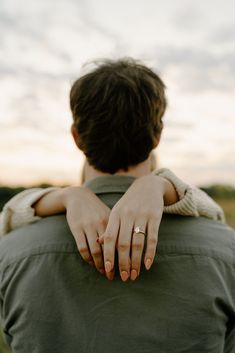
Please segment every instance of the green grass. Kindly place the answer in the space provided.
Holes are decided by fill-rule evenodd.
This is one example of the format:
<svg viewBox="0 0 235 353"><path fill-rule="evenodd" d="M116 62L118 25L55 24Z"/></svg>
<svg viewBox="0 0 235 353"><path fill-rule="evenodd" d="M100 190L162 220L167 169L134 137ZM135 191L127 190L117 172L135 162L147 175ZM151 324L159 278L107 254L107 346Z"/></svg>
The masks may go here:
<svg viewBox="0 0 235 353"><path fill-rule="evenodd" d="M225 213L226 218L226 222L232 227L235 229L235 198L230 199L220 198L215 198L215 200L223 209Z"/></svg>

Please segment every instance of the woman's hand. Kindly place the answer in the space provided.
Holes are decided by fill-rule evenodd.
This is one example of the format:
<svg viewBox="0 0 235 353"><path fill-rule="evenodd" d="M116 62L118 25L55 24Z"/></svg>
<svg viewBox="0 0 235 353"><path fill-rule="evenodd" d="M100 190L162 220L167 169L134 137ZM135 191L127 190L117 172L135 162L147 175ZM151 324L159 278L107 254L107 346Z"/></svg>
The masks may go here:
<svg viewBox="0 0 235 353"><path fill-rule="evenodd" d="M158 237L158 231L163 211L164 204L169 205L178 201L178 196L172 184L165 179L151 174L137 179L134 182L121 199L117 203L114 207L111 212L106 230L104 234L99 241L103 244L104 254L104 260L106 273L113 278L113 272L115 257L115 248L117 247L118 253L119 269L122 280L125 281L130 277L134 281L140 273L141 262L145 241L146 239L146 250L144 256L144 263L147 270L151 267L155 255ZM134 232L136 227L146 234L138 233Z"/></svg>
<svg viewBox="0 0 235 353"><path fill-rule="evenodd" d="M162 215L163 209L163 198L166 206L178 201L178 196L172 184L165 179L154 175L150 175L136 179L129 189L114 207L110 215L110 210L90 189L83 187L69 187L62 189L58 189L45 195L33 206L38 216L48 216L64 212L66 212L68 224L74 237L79 251L83 259L95 267L102 273L106 272L107 279L112 279L114 275L115 248L117 245L119 258L119 266L121 277L124 281L129 277L134 280L139 275L143 250L146 236L147 245L144 260L146 269L150 268L155 255L158 235L158 230ZM138 226L146 235L139 233L137 234L132 232ZM96 241L100 238L100 243Z"/></svg>
<svg viewBox="0 0 235 353"><path fill-rule="evenodd" d="M46 216L66 212L68 224L76 242L79 251L83 259L91 265L95 265L98 271L104 274L103 252L102 247L97 240L105 231L109 219L110 209L89 189L85 187L67 187L62 189L58 189L47 194L41 198L38 202L34 204L35 211L38 216Z"/></svg>
<svg viewBox="0 0 235 353"><path fill-rule="evenodd" d="M98 237L104 233L109 219L110 209L89 189L85 187L70 187L65 190L65 203L67 219L69 226L77 244L78 249L83 259L90 264L94 263L98 271L104 274L105 272L103 260L103 253L102 248L98 241Z"/></svg>

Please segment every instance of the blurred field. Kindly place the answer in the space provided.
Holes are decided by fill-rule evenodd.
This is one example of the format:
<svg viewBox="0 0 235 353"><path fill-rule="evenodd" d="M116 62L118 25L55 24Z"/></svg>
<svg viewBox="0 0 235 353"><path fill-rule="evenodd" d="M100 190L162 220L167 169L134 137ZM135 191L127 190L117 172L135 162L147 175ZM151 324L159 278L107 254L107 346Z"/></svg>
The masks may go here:
<svg viewBox="0 0 235 353"><path fill-rule="evenodd" d="M224 210L226 218L226 221L229 225L235 229L235 199L231 199L215 198L216 201Z"/></svg>

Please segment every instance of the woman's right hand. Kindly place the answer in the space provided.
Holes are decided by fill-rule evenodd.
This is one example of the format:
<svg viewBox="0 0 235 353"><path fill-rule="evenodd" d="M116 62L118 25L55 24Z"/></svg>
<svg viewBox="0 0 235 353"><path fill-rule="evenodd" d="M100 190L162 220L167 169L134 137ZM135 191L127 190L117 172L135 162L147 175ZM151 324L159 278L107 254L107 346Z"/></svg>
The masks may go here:
<svg viewBox="0 0 235 353"><path fill-rule="evenodd" d="M79 252L83 259L91 265L94 265L100 273L105 274L102 246L99 244L98 239L105 231L109 219L110 209L89 189L85 187L69 187L64 189L64 202L68 224L76 242Z"/></svg>
<svg viewBox="0 0 235 353"><path fill-rule="evenodd" d="M97 240L105 231L109 218L110 210L90 189L83 187L68 187L52 191L45 195L33 206L37 215L41 217L66 212L67 221L76 242L79 252L83 259L91 265L95 266L100 273L105 274L103 259L103 252L102 247Z"/></svg>

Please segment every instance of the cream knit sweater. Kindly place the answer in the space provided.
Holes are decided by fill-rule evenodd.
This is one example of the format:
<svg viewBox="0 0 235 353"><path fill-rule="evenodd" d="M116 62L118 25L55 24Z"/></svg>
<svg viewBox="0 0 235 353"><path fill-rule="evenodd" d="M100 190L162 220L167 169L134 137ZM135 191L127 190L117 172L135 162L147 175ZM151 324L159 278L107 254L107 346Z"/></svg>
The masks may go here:
<svg viewBox="0 0 235 353"><path fill-rule="evenodd" d="M195 216L193 217L203 216L214 220L225 221L223 210L205 193L202 191L185 183L172 172L168 169L160 169L153 172L156 175L166 178L174 185L179 197L179 201L173 205L164 207L164 213L177 214L185 216ZM56 189L58 189L54 187L44 189L38 188L33 188L22 192L13 197L10 201L6 203L0 216L0 237L17 228L33 222L38 221L41 217L35 216L35 211L32 205L47 193Z"/></svg>

